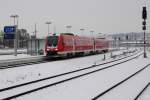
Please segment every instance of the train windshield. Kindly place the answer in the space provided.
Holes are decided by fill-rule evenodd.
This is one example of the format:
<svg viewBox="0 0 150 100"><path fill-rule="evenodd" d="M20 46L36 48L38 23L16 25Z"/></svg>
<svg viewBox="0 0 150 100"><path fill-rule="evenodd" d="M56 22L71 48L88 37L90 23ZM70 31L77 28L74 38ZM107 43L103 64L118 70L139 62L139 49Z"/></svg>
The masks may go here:
<svg viewBox="0 0 150 100"><path fill-rule="evenodd" d="M48 39L48 46L52 46L56 47L58 43L58 36L49 36Z"/></svg>

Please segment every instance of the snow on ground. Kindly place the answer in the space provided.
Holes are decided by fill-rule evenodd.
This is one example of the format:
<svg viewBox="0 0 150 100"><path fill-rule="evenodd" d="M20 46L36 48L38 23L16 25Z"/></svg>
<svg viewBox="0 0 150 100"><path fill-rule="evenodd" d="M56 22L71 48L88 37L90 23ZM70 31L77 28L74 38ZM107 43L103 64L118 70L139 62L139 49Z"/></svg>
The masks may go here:
<svg viewBox="0 0 150 100"><path fill-rule="evenodd" d="M119 86L117 87L119 88L114 89L109 93L103 96L101 96L103 97L97 100L112 100L111 98L113 98L113 100L130 100L134 100L134 99L141 91L146 85L149 81L150 83L150 77L149 79L150 73L150 67L149 67L137 75L130 79L126 82L123 84ZM135 65L138 67L138 68L143 66L144 65L146 65L146 62L142 61L138 61L144 64L142 66L142 64ZM143 99L137 99L139 100L147 100ZM149 58L149 61L147 61L148 64L150 60ZM150 91L149 94L149 97L150 96ZM150 98L150 97L149 98L148 100L150 100L150 99ZM131 65L130 67L132 67Z"/></svg>
<svg viewBox="0 0 150 100"><path fill-rule="evenodd" d="M7 60L17 59L26 58L33 57L33 56L25 54L18 54L17 56L11 55L0 55L0 61Z"/></svg>
<svg viewBox="0 0 150 100"><path fill-rule="evenodd" d="M18 56L14 56L14 50L12 49L0 49L0 60L14 59L24 58L33 57L33 55L21 54L16 55ZM126 49L122 48L121 47L121 51L117 51L113 52L114 55L118 55L122 53L124 51L128 51ZM27 50L25 49L20 49L16 51L19 53L23 52L22 53L27 52ZM8 55L5 54L9 53L8 54ZM131 50L132 50L132 49L131 48ZM6 55L3 55L4 54Z"/></svg>
<svg viewBox="0 0 150 100"><path fill-rule="evenodd" d="M111 69L106 70L92 74L64 83L60 85L57 85L53 87L41 90L29 95L26 95L18 99L25 100L56 100L89 100L100 93L104 90L123 79L132 74L142 67L150 62L150 54L149 57L148 59L143 59L143 57L139 57L139 58L126 63L122 65L119 65ZM22 83L40 78L58 74L85 67L92 66L90 65L101 63L112 60L111 58L110 60L110 53L106 53L106 61L103 61L104 54L99 55L89 56L78 58L68 59L64 60L60 60L47 63L33 65L29 65L25 67L22 67L10 69L0 70L0 88L2 88L13 85ZM146 83L146 82L150 81L149 76L150 68L148 68L148 69L140 74L136 78L132 79L115 89L107 95L105 95L99 100L133 100L134 96L139 92L139 89L143 88ZM124 51L119 51L117 52L113 52L113 55L119 54ZM143 100L148 100L146 99L140 99Z"/></svg>
<svg viewBox="0 0 150 100"><path fill-rule="evenodd" d="M0 55L7 54L13 54L14 53L14 49L0 49ZM18 49L17 52L20 53L27 53L27 49Z"/></svg>
<svg viewBox="0 0 150 100"><path fill-rule="evenodd" d="M27 53L27 50L25 49L20 49L16 51L21 54L17 54L17 56L14 56L14 50L12 49L0 49L0 61L5 60L18 59L23 58L34 57L30 55L25 54Z"/></svg>
<svg viewBox="0 0 150 100"><path fill-rule="evenodd" d="M47 88L36 92L31 94L26 95L17 99L18 100L35 100L33 99L40 100L51 100L49 99L56 100L90 100L97 95L115 84L121 81L130 75L131 75L137 71L142 68L150 62L150 58L146 59L143 59L143 57L138 57L140 58L124 63L126 64L118 65L117 66L104 71L98 72L85 76L84 77L69 81L56 86ZM150 81L150 77L149 79L150 73L150 67L148 67L148 68L136 76L135 76L128 81L124 83L107 94L98 99L99 100L133 100L135 97L146 84L146 83Z"/></svg>
<svg viewBox="0 0 150 100"><path fill-rule="evenodd" d="M47 63L38 64L25 66L24 67L14 68L10 69L0 70L0 88L1 88L17 84L41 78L58 74L64 73L70 71L71 71L82 68L88 67L95 64L102 63L112 60L114 59L110 59L110 53L108 53L106 54L106 59L108 60L103 61L104 56L104 54L96 55L92 56L88 56L79 58L68 59L64 60L60 60ZM114 52L113 55L116 54L121 54L119 53L123 51L116 51L118 52ZM21 57L23 57L22 55Z"/></svg>
<svg viewBox="0 0 150 100"><path fill-rule="evenodd" d="M6 60L15 59L26 58L33 57L33 55L23 54L19 54L16 56L15 57L12 53L11 55L0 55L0 62L2 60ZM116 51L111 54L116 55L122 54L122 52L128 51L125 49L120 50L122 51ZM5 52L10 53L14 51L12 50L5 51L0 49L0 53L1 53ZM36 55L39 56L41 55ZM131 48L131 50L132 50L132 49ZM23 51L24 51L24 50L23 49Z"/></svg>
<svg viewBox="0 0 150 100"><path fill-rule="evenodd" d="M150 86L149 86L140 97L138 100L150 100Z"/></svg>
<svg viewBox="0 0 150 100"><path fill-rule="evenodd" d="M97 55L99 56L94 55L94 57L92 56L85 57L79 58L68 59L64 60L60 60L52 62L39 64L34 65L30 65L18 68L9 69L3 70L0 71L0 88L4 86L11 85L22 82L23 80L23 82L44 77L58 74L69 71L77 69L83 67L91 66L92 65L97 61L102 61L103 55Z"/></svg>

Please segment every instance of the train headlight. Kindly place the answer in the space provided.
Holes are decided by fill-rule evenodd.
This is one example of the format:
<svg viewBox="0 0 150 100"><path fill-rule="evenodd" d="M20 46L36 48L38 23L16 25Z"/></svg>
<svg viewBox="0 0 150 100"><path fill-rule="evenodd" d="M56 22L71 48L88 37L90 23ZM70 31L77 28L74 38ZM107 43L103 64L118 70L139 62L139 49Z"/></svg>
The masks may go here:
<svg viewBox="0 0 150 100"><path fill-rule="evenodd" d="M55 52L56 51L59 49L55 48Z"/></svg>

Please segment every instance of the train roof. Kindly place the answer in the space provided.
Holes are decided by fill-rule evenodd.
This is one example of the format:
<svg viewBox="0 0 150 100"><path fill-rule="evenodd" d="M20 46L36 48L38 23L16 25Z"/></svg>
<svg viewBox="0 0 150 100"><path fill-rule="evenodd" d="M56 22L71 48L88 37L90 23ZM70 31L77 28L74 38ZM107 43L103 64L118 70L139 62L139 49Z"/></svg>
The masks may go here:
<svg viewBox="0 0 150 100"><path fill-rule="evenodd" d="M66 35L70 35L74 36L74 34L72 33L62 33L60 34Z"/></svg>
<svg viewBox="0 0 150 100"><path fill-rule="evenodd" d="M104 37L97 37L99 38L95 38L98 39L107 39Z"/></svg>

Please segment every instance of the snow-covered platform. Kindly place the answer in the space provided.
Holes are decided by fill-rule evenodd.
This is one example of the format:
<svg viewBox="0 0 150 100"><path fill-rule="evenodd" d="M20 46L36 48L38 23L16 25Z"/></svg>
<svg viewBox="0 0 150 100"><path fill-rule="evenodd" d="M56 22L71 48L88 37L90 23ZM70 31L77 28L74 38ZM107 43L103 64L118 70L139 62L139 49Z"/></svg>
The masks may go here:
<svg viewBox="0 0 150 100"><path fill-rule="evenodd" d="M14 53L14 49L0 49L0 56L3 55L13 55ZM21 54L26 54L27 53L27 49L20 49L16 51L18 52L16 53Z"/></svg>
<svg viewBox="0 0 150 100"><path fill-rule="evenodd" d="M25 54L19 54L16 56L15 57L12 53L12 55L0 55L0 61L3 60L10 60L15 59L28 58L33 57L33 56Z"/></svg>

